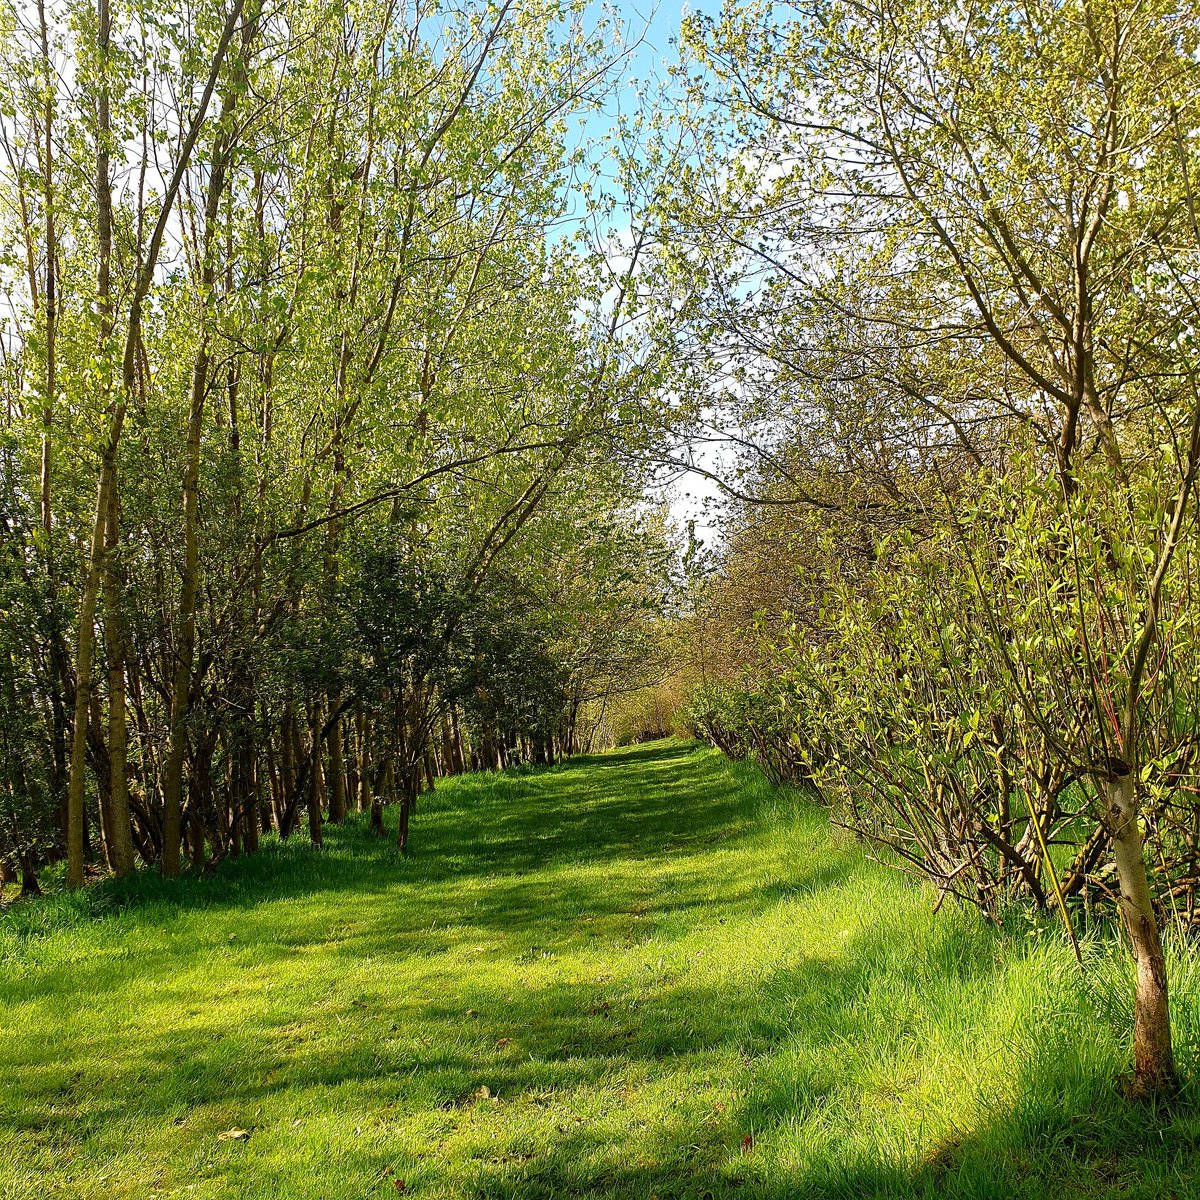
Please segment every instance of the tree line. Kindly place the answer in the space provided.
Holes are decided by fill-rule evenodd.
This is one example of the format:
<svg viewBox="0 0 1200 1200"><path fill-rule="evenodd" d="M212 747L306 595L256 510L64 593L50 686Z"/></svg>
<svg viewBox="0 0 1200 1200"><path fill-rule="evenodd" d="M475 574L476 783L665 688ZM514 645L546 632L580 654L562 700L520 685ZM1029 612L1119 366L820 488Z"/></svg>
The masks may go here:
<svg viewBox="0 0 1200 1200"><path fill-rule="evenodd" d="M243 0L185 10L153 0L40 3L3 10L0 403L0 868L33 893L44 866L64 859L70 887L103 868L124 875L141 860L171 875L256 849L264 830L322 840L322 826L362 809L381 833L390 809L403 850L417 797L439 773L552 760L590 743L605 703L660 669L656 619L672 586L670 534L661 514L643 502L637 457L657 427L653 360L630 345L628 322L637 287L586 232L603 228L603 205L571 211L567 183L585 164L568 125L603 101L621 60L621 32L556 3L439 5Z"/></svg>
<svg viewBox="0 0 1200 1200"><path fill-rule="evenodd" d="M717 17L688 16L665 88L617 120L605 169L577 148L573 132L619 80L620 30L582 5L228 1L182 14L153 0L40 3L4 10L0 491L0 864L32 889L44 864L64 859L72 887L98 862L122 874L140 858L168 874L254 849L263 830L320 832L358 808L405 846L418 793L440 772L552 759L612 732L622 700L687 669L698 678L688 717L716 745L810 791L843 824L953 897L1000 921L1015 903L1053 911L1074 943L1081 920L1118 916L1137 968L1133 1092L1157 1095L1174 1085L1164 934L1191 936L1200 892L1200 654L1197 554L1200 48L1193 6L1089 0L730 4ZM680 631L673 534L642 490L657 470L714 472L694 450L712 436L742 449L722 546Z"/></svg>
<svg viewBox="0 0 1200 1200"><path fill-rule="evenodd" d="M1200 119L1196 10L1185 3L870 1L850 4L740 5L688 25L687 89L709 118L687 191L704 202L677 205L681 270L705 274L690 311L715 407L746 451L727 536L696 609L694 724L731 755L756 757L774 778L806 787L842 823L952 896L1000 920L1016 901L1059 913L1073 942L1081 920L1118 914L1136 964L1135 1093L1161 1093L1175 1083L1162 931L1190 938L1200 916L1200 604L1196 528L1200 427L1197 346L1200 252L1196 189Z"/></svg>

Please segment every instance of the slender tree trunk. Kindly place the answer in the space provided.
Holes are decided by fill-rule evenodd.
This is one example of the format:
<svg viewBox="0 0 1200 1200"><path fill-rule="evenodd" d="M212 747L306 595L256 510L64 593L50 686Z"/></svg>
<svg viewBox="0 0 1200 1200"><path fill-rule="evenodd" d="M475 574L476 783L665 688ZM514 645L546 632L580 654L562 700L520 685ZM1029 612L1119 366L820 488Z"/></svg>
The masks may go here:
<svg viewBox="0 0 1200 1200"><path fill-rule="evenodd" d="M58 258L53 140L55 105L48 27L44 0L39 0L38 11L45 91L42 114L42 199L44 214L45 267L44 300L45 366L40 463L40 522L44 541L51 667L56 680L69 695L70 683L66 649L58 606L59 583L53 537L52 476L53 431L57 392ZM57 687L51 687L53 788L59 807L60 838L66 846L69 822L67 796L67 723L65 702ZM37 292L31 267L31 285L36 306Z"/></svg>
<svg viewBox="0 0 1200 1200"><path fill-rule="evenodd" d="M94 773L97 780L98 829L100 833L101 847L105 860L110 869L115 871L111 774L111 765L104 739L102 709L98 694L94 692L89 717L90 724L89 739L93 748Z"/></svg>
<svg viewBox="0 0 1200 1200"><path fill-rule="evenodd" d="M410 833L410 823L418 782L418 768L414 765L404 767L400 782L399 812L397 832L397 847L402 854L407 852Z"/></svg>
<svg viewBox="0 0 1200 1200"><path fill-rule="evenodd" d="M183 481L183 527L184 559L178 612L168 751L164 774L164 837L163 874L168 876L179 874L179 828L182 782L182 765L186 748L196 636L196 604L199 580L198 498L201 438L210 367L208 304L218 278L215 260L216 224L234 150L233 118L239 94L237 85L223 92L209 173L202 238L200 279L201 329L192 371ZM243 52L253 35L255 21L249 21L242 34ZM242 63L238 61L232 74L240 76Z"/></svg>
<svg viewBox="0 0 1200 1200"><path fill-rule="evenodd" d="M271 802L271 813L269 818L263 822L263 829L270 829L273 821L274 829L282 835L282 816L286 802L286 789L282 764L275 750L273 733L268 726L263 746L266 767L268 772ZM284 754L282 739L280 755ZM267 718L264 711L264 723Z"/></svg>
<svg viewBox="0 0 1200 1200"><path fill-rule="evenodd" d="M329 821L333 824L342 824L347 814L347 782L343 748L344 728L342 720L339 716L329 734L330 747L329 788ZM341 695L335 693L331 698L331 703L341 705Z"/></svg>
<svg viewBox="0 0 1200 1200"><path fill-rule="evenodd" d="M108 750L110 766L111 866L117 876L129 874L135 867L128 796L126 688L125 675L124 629L120 614L119 583L114 560L118 539L118 507L117 490L114 485L109 495L104 580L106 650L108 661L109 701L108 726Z"/></svg>
<svg viewBox="0 0 1200 1200"><path fill-rule="evenodd" d="M465 773L467 764L464 750L462 734L457 704L451 706L450 712L451 728L451 740L453 755L454 771L458 774Z"/></svg>
<svg viewBox="0 0 1200 1200"><path fill-rule="evenodd" d="M290 700L285 702L280 727L280 804L278 808L277 822L281 839L286 837L291 833L290 822L285 825L285 816L293 802L296 785L296 769L293 752L294 742L292 734L292 706Z"/></svg>
<svg viewBox="0 0 1200 1200"><path fill-rule="evenodd" d="M107 862L112 867L112 847L110 833L112 826L111 801L111 762L105 739L102 709L99 695L93 690L90 703L88 737L90 758L97 787L97 824L101 837L101 846ZM85 857L88 853L87 816L85 809L84 843Z"/></svg>
<svg viewBox="0 0 1200 1200"><path fill-rule="evenodd" d="M38 154L41 159L46 263L44 291L45 366L40 465L40 516L45 545L48 586L52 612L56 613L55 596L56 590L52 537L52 446L54 411L57 386L57 326L58 322L56 204L54 192L53 130L55 109L54 72L50 57L48 24L44 0L38 0L37 8L41 43L44 96L41 117L43 141ZM78 748L80 787L73 791L68 784L62 816L68 860L67 881L70 887L81 886L84 878L83 863L84 824L82 775L85 768L86 726L90 709L90 695L82 706L76 702L71 764L74 771L76 744ZM52 638L59 642L56 616Z"/></svg>
<svg viewBox="0 0 1200 1200"><path fill-rule="evenodd" d="M243 815L243 845L247 854L257 853L259 846L261 798L261 769L258 764L253 743L248 740L241 749L244 764L243 768L248 788Z"/></svg>
<svg viewBox="0 0 1200 1200"><path fill-rule="evenodd" d="M357 807L360 776L358 750L357 713L353 718L343 724L345 735L345 745L344 752L346 775L346 794L347 814Z"/></svg>
<svg viewBox="0 0 1200 1200"><path fill-rule="evenodd" d="M246 793L242 773L242 764L235 728L224 740L223 755L226 765L226 785L221 791L225 797L222 807L228 835L229 852L232 858L240 858L243 852L243 813L246 802Z"/></svg>
<svg viewBox="0 0 1200 1200"><path fill-rule="evenodd" d="M356 706L354 725L355 738L354 751L356 759L356 774L357 780L356 807L359 812L367 811L370 807L370 767L367 737L367 718L361 706Z"/></svg>
<svg viewBox="0 0 1200 1200"><path fill-rule="evenodd" d="M183 531L184 555L175 647L175 668L172 690L168 749L164 770L164 842L162 869L165 876L177 876L180 869L180 827L182 802L182 772L187 740L187 725L196 636L196 601L199 571L198 520L198 491L200 448L204 403L210 358L203 336L193 366L183 485Z"/></svg>
<svg viewBox="0 0 1200 1200"><path fill-rule="evenodd" d="M326 792L320 731L321 722L320 705L313 705L310 710L309 725L311 752L311 768L307 804L310 839L314 846L323 846L322 822Z"/></svg>
<svg viewBox="0 0 1200 1200"><path fill-rule="evenodd" d="M205 830L198 804L194 798L190 798L188 808L188 848L193 870L198 874L203 870L205 862Z"/></svg>
<svg viewBox="0 0 1200 1200"><path fill-rule="evenodd" d="M28 851L22 851L20 855L20 862L22 882L20 897L24 899L40 896L42 893L39 883L35 861L33 855Z"/></svg>
<svg viewBox="0 0 1200 1200"><path fill-rule="evenodd" d="M342 719L338 715L330 732L330 822L340 824L345 820L347 806L345 773L342 748L344 733ZM324 576L327 603L332 603L338 576L338 564L339 520L335 517L327 522L326 530ZM345 461L341 438L340 418L336 416L333 436L334 448L333 483L330 504L331 511L335 511L341 506L345 476ZM343 350L340 356L337 374L338 388L342 388L346 367L347 351ZM342 696L335 688L327 697L330 710L336 713L341 706Z"/></svg>
<svg viewBox="0 0 1200 1200"><path fill-rule="evenodd" d="M388 756L383 764L380 776L374 783L372 790L370 823L372 830L382 836L386 833L383 814L385 802L391 799L393 794L395 770L393 757Z"/></svg>
<svg viewBox="0 0 1200 1200"><path fill-rule="evenodd" d="M23 836L19 827L14 823L11 840L6 848L6 855L0 875L0 891L4 882L13 882L15 877L9 855L14 855L20 867L22 879L21 898L40 894L33 850ZM9 777L0 793L2 803L5 790L10 797L25 797L29 791L24 772L20 753L10 752L2 756L7 760ZM8 685L6 700L11 711L19 711L23 697L19 698L16 689L11 650L6 646L0 646L0 653L6 658L8 669L3 673ZM4 730L0 729L0 744L5 740ZM0 811L5 807L0 803Z"/></svg>
<svg viewBox="0 0 1200 1200"><path fill-rule="evenodd" d="M51 474L52 436L56 390L57 323L58 317L57 290L57 241L55 223L53 136L55 93L53 68L50 60L48 27L44 0L38 0L37 6L41 44L44 94L42 117L42 131L44 138L42 173L46 264L45 269L45 393L43 397L40 475L40 499L41 521L49 552L49 540L52 528L51 497L52 493Z"/></svg>
<svg viewBox="0 0 1200 1200"><path fill-rule="evenodd" d="M439 723L440 752L440 774L449 775L453 773L453 755L451 743L449 719L447 714L443 713Z"/></svg>
<svg viewBox="0 0 1200 1200"><path fill-rule="evenodd" d="M93 689L93 664L95 648L95 622L97 595L104 556L109 496L114 475L115 439L111 433L102 458L88 567L80 604L79 630L76 648L76 686L68 794L67 865L67 885L73 888L82 886L84 879L84 813L87 730Z"/></svg>
<svg viewBox="0 0 1200 1200"><path fill-rule="evenodd" d="M1176 1080L1169 1015L1167 974L1160 935L1151 899L1138 819L1135 782L1132 772L1126 769L1112 778L1097 781L1105 806L1105 822L1112 838L1121 896L1120 906L1136 965L1134 1052L1134 1075L1130 1091L1136 1097L1165 1093L1175 1088Z"/></svg>
<svg viewBox="0 0 1200 1200"><path fill-rule="evenodd" d="M118 876L133 871L134 855L128 797L124 631L121 618L116 557L119 540L119 503L115 474L107 497L103 594L109 693L109 735L111 839L110 865ZM97 241L98 245L97 287L100 322L99 348L102 376L108 381L113 327L111 292L112 223L109 142L111 130L108 63L111 35L110 0L97 0L97 45L99 65L98 124L96 158Z"/></svg>

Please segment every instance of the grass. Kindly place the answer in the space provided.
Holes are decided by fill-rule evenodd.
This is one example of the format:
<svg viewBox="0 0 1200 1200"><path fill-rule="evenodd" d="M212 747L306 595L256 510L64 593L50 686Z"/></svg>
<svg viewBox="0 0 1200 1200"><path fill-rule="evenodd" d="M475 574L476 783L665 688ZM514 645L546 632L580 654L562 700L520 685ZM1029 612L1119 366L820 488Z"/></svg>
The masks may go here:
<svg viewBox="0 0 1200 1200"><path fill-rule="evenodd" d="M203 880L162 881L152 874L11 908L0 921L0 1197L193 1198L588 1197L610 1200L837 1197L1200 1197L1200 1123L1193 1082L1169 1109L1127 1107L1115 1083L1127 1063L1128 971L1109 946L1090 944L1091 971L1082 977L1052 926L993 930L967 911L933 913L930 893L870 861L816 810L770 792L754 773L688 744L660 743L534 772L449 780L420 809L409 859L356 824L329 832L326 851L278 843ZM1175 1008L1181 1056L1194 1081L1200 971L1182 959ZM219 1141L233 1127L249 1132L248 1140Z"/></svg>

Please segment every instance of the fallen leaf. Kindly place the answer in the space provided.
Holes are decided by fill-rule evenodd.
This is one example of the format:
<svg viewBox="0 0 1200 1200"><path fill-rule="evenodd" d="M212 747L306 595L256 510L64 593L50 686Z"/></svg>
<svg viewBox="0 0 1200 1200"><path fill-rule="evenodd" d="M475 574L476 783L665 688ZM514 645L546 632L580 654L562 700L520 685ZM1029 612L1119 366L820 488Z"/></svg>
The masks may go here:
<svg viewBox="0 0 1200 1200"><path fill-rule="evenodd" d="M217 1134L217 1141L246 1141L250 1136L250 1131L240 1128L235 1127Z"/></svg>
<svg viewBox="0 0 1200 1200"><path fill-rule="evenodd" d="M749 1153L753 1148L755 1143L753 1135L745 1135L742 1140L741 1146L743 1153Z"/></svg>
<svg viewBox="0 0 1200 1200"><path fill-rule="evenodd" d="M512 1039L508 1037L503 1037L497 1040L496 1045L497 1048L503 1048L511 1045Z"/></svg>
<svg viewBox="0 0 1200 1200"><path fill-rule="evenodd" d="M396 1178L393 1182L393 1188L399 1193L404 1193L407 1189L406 1181L401 1178Z"/></svg>

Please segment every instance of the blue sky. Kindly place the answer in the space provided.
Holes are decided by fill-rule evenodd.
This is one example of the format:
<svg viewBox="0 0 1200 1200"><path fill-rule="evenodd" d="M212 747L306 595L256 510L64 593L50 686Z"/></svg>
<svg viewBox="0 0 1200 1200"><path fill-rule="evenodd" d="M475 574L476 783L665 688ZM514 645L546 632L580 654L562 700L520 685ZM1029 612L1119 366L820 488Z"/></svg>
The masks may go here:
<svg viewBox="0 0 1200 1200"><path fill-rule="evenodd" d="M664 65L676 57L672 41L677 38L684 13L690 6L680 0L662 0L662 3L617 3L615 7L626 28L626 36L631 41L643 38L628 57L624 71L627 77L646 79L666 76ZM606 131L604 114L596 114L589 123L589 131L601 136ZM591 3L588 10L599 20L603 12L603 4Z"/></svg>

